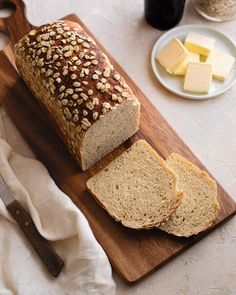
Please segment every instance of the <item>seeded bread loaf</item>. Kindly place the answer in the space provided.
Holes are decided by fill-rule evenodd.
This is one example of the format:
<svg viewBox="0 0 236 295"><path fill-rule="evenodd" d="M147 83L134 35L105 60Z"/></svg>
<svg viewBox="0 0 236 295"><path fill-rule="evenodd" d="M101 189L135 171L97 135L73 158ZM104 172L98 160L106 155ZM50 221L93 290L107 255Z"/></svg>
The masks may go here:
<svg viewBox="0 0 236 295"><path fill-rule="evenodd" d="M181 203L174 214L170 218L170 219L159 227L161 229L174 235L188 237L197 234L202 231L207 229L215 219L220 210L220 206L217 199L217 186L215 181L209 177L207 173L203 171L181 156L177 154L171 154L167 160L167 166L174 171L177 176L177 185L179 189L183 191L183 198Z"/></svg>
<svg viewBox="0 0 236 295"><path fill-rule="evenodd" d="M106 55L101 51L95 42L84 30L79 24L68 21L57 21L40 27L31 31L16 44L15 49L16 64L20 74L38 100L46 109L50 117L56 126L57 131L81 166L83 170L87 169L101 158L135 133L139 127L140 105L137 99L125 81L113 67Z"/></svg>
<svg viewBox="0 0 236 295"><path fill-rule="evenodd" d="M168 219L178 206L182 197L182 193L177 191L176 186L176 176L167 166L165 162L152 148L145 140L139 140L101 171L87 181L87 188L103 208L117 221L121 222L124 226L136 229L151 228L159 224Z"/></svg>

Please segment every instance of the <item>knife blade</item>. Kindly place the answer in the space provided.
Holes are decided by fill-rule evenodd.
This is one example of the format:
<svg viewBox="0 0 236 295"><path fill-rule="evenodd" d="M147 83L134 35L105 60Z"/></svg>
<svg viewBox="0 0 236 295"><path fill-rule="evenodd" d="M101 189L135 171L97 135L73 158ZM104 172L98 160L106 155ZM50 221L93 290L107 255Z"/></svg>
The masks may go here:
<svg viewBox="0 0 236 295"><path fill-rule="evenodd" d="M14 199L11 192L8 187L5 183L1 175L0 176L0 197L5 205L7 207L10 203L14 201Z"/></svg>
<svg viewBox="0 0 236 295"><path fill-rule="evenodd" d="M54 277L58 277L64 265L64 263L60 256L58 255L46 239L41 236L36 227L31 217L18 201L14 197L10 189L5 182L2 176L0 174L0 198L3 202L9 212L16 221L22 230L25 235L36 251L44 264L48 270Z"/></svg>

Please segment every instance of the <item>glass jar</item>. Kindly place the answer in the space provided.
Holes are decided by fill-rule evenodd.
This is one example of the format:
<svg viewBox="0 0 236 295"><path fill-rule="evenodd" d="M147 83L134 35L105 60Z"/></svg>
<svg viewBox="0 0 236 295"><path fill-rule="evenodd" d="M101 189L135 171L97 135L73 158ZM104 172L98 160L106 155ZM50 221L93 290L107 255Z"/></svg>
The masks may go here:
<svg viewBox="0 0 236 295"><path fill-rule="evenodd" d="M161 30L166 30L171 28L178 24L181 19L183 15L185 4L185 0L145 0L144 4L145 17L148 23L154 27Z"/></svg>
<svg viewBox="0 0 236 295"><path fill-rule="evenodd" d="M222 22L220 21L225 21L233 19L236 17L236 0L193 0L193 4L197 12L208 20Z"/></svg>

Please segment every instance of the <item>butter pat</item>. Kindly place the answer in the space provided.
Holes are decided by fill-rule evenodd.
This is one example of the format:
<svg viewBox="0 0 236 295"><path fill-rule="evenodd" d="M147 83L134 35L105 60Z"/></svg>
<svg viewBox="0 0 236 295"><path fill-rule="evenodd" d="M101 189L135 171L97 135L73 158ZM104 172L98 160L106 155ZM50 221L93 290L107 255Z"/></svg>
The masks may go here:
<svg viewBox="0 0 236 295"><path fill-rule="evenodd" d="M206 62L211 64L212 66L212 70L213 78L223 81L227 78L230 72L231 71L235 61L235 58L232 56L225 53L216 51L212 51L208 57L206 61Z"/></svg>
<svg viewBox="0 0 236 295"><path fill-rule="evenodd" d="M157 55L156 58L158 61L169 73L173 73L175 69L181 62L187 58L189 54L187 50L183 45L178 39L174 38L167 45L163 47Z"/></svg>
<svg viewBox="0 0 236 295"><path fill-rule="evenodd" d="M200 62L200 58L199 54L191 52L190 52L189 56L181 63L178 65L174 72L175 75L179 75L184 76L186 74L187 68L189 63L195 63Z"/></svg>
<svg viewBox="0 0 236 295"><path fill-rule="evenodd" d="M209 37L194 33L189 33L186 39L184 44L187 49L191 52L193 52L206 56L208 56L213 49L214 49L215 43L215 39Z"/></svg>
<svg viewBox="0 0 236 295"><path fill-rule="evenodd" d="M212 66L211 64L203 63L189 63L186 74L184 84L184 90L192 92L202 93L206 93L209 92L211 84L212 78Z"/></svg>

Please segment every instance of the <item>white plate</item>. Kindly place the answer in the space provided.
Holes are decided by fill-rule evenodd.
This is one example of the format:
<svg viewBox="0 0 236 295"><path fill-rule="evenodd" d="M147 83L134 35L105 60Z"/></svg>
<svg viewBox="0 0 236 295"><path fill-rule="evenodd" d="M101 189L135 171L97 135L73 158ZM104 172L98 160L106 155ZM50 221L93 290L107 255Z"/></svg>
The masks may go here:
<svg viewBox="0 0 236 295"><path fill-rule="evenodd" d="M193 32L208 36L214 38L216 42L215 48L220 51L230 54L236 58L236 48L232 40L225 35L218 31L213 29L206 26L198 25L183 25L185 26L180 26L169 31L160 37L154 46L151 55L151 62L154 73L159 81L165 88L174 93L182 97L192 99L208 99L219 95L225 92L231 88L236 82L236 61L234 64L233 68L225 82L218 81L213 79L210 91L206 94L197 94L184 91L183 86L183 77L175 76L168 74L162 66L157 62L155 58L157 53L162 48L170 41L175 37L179 39L183 42L189 32Z"/></svg>

